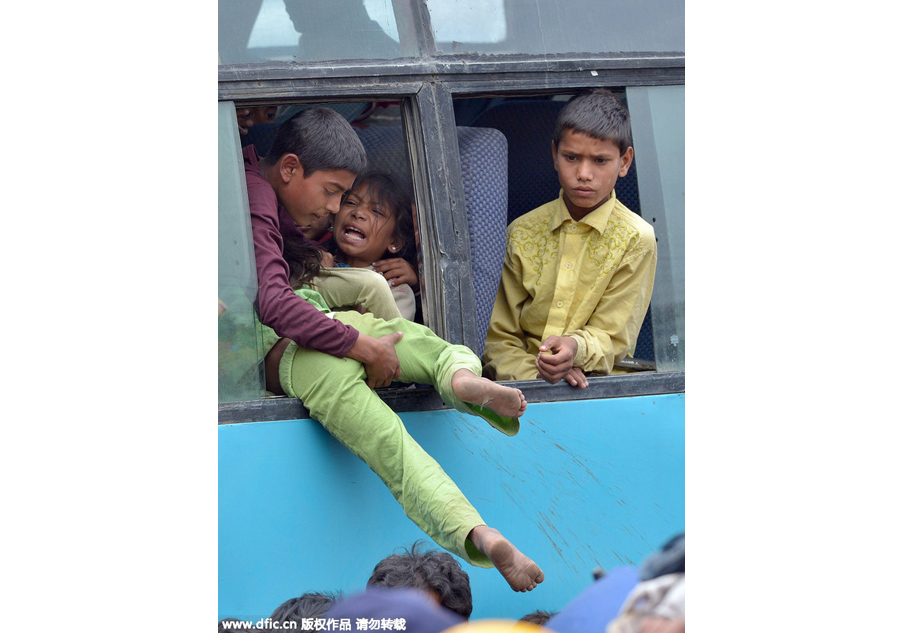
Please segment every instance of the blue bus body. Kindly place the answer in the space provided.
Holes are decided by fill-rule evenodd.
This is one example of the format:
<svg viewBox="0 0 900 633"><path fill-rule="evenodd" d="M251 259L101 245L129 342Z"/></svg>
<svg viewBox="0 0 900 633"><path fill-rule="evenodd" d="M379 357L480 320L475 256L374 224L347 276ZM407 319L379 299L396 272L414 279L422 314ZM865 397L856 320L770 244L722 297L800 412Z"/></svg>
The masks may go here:
<svg viewBox="0 0 900 633"><path fill-rule="evenodd" d="M684 393L649 396L530 404L517 435L510 438L497 432L479 419L450 410L401 413L412 436L437 460L486 519L542 566L547 580L526 594L513 592L497 572L463 564L472 585L475 618L518 618L536 609L557 611L591 583L593 569L637 565L673 535L684 531ZM410 546L420 538L437 548L408 518L376 475L311 419L219 425L219 616L254 621L267 617L282 601L309 591L341 591L346 595L363 590L374 565L397 548Z"/></svg>

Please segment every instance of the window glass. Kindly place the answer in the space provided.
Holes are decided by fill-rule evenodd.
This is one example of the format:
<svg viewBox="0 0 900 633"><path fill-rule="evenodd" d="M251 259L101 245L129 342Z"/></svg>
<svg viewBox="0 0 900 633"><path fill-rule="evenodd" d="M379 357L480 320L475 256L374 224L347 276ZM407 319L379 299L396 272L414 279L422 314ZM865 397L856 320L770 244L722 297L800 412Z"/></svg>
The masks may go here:
<svg viewBox="0 0 900 633"><path fill-rule="evenodd" d="M257 279L241 150L233 102L223 102L218 104L218 159L219 163L218 190L218 298L220 303L218 323L218 384L219 402L260 399L264 390L263 360L261 332L253 305L257 292Z"/></svg>
<svg viewBox="0 0 900 633"><path fill-rule="evenodd" d="M219 62L226 64L271 61L301 62L346 59L391 59L401 56L400 36L391 0L333 0L329 2L302 0L219 0ZM413 55L419 50L414 42L408 42L413 47L404 54Z"/></svg>
<svg viewBox="0 0 900 633"><path fill-rule="evenodd" d="M511 53L532 54L646 52L653 51L684 52L684 0L662 3L651 0L633 0L625 3L606 0L429 0L428 5L438 50L444 53Z"/></svg>
<svg viewBox="0 0 900 633"><path fill-rule="evenodd" d="M639 188L643 217L654 226L658 244L658 265L651 305L657 369L661 371L685 370L685 252L684 248L685 208L685 181L684 168L685 146L685 86L653 86L627 88L627 98L631 116L636 165L640 172Z"/></svg>
<svg viewBox="0 0 900 633"><path fill-rule="evenodd" d="M439 0L427 3L429 10L435 37L439 42L457 45L461 43L497 43L505 41L507 37L507 27L503 0L481 0L477 1Z"/></svg>

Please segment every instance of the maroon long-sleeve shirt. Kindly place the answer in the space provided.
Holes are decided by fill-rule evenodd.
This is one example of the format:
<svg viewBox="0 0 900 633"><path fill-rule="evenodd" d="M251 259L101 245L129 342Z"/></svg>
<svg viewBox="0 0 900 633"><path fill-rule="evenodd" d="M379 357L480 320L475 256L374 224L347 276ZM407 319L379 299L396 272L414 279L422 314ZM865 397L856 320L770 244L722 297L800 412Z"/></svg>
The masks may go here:
<svg viewBox="0 0 900 633"><path fill-rule="evenodd" d="M328 317L295 293L289 283L290 269L283 256L283 235L296 236L306 241L284 208L279 204L274 190L261 174L258 155L254 146L244 147L243 153L259 289L258 300L259 313L262 323L272 328L279 336L292 339L301 347L313 349L339 357L344 357L357 340L359 333L354 329Z"/></svg>

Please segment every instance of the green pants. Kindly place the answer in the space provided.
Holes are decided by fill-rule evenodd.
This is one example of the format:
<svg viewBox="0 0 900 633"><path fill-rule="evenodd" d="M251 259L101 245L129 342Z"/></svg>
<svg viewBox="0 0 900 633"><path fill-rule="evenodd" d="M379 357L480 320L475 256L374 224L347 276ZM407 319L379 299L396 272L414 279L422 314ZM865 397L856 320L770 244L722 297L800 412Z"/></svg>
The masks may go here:
<svg viewBox="0 0 900 633"><path fill-rule="evenodd" d="M406 515L439 545L472 564L490 568L492 563L465 538L473 528L486 524L456 485L433 458L425 452L408 433L400 417L365 384L366 376L363 364L349 358L342 359L316 351L301 348L291 341L282 359L279 370L280 382L286 394L301 399L310 412L333 436L367 464L380 477L403 508ZM424 326L402 319L385 321L366 314L349 311L335 314L335 318L369 336L377 337L403 330L403 339L395 346L402 370L401 381L433 385L447 404L464 413L471 414L467 406L454 395L450 380L459 369L467 369L481 376L481 360L467 347L451 344L441 339Z"/></svg>

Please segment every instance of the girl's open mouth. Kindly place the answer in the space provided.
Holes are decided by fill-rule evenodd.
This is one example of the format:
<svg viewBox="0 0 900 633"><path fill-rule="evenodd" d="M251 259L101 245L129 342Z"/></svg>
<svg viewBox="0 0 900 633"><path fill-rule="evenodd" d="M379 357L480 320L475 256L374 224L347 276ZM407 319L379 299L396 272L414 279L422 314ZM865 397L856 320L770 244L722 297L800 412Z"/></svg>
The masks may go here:
<svg viewBox="0 0 900 633"><path fill-rule="evenodd" d="M365 239L366 235L360 230L354 226L349 225L343 228L342 236L346 239L353 241L361 241Z"/></svg>

